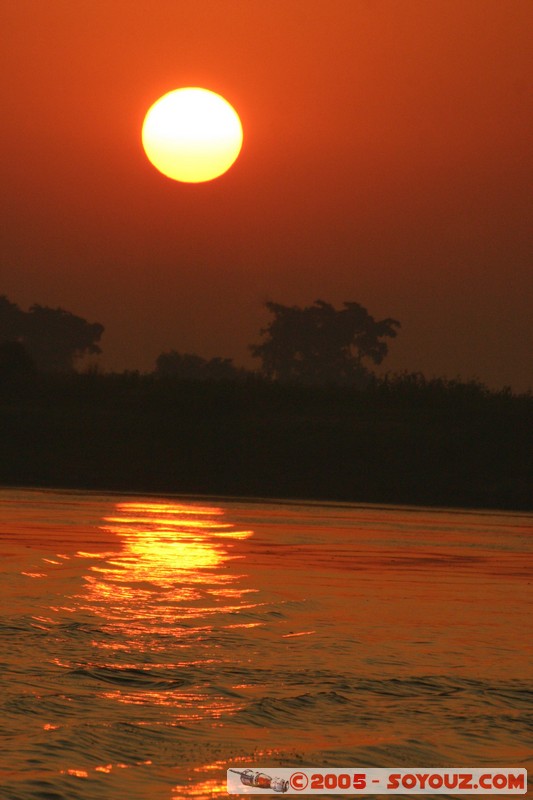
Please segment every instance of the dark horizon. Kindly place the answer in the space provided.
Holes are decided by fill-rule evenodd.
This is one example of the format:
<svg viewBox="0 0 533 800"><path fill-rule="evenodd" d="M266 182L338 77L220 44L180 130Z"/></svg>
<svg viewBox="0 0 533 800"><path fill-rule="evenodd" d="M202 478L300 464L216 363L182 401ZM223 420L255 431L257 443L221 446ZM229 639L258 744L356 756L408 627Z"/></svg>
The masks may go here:
<svg viewBox="0 0 533 800"><path fill-rule="evenodd" d="M89 489L188 495L262 497L428 506L528 510L533 509L531 427L533 396L517 396L506 392L490 393L480 385L426 381L416 375L370 384L365 388L350 386L306 386L265 379L184 380L172 375L44 373L22 373L0 381L0 436L3 446L0 462L0 485Z"/></svg>

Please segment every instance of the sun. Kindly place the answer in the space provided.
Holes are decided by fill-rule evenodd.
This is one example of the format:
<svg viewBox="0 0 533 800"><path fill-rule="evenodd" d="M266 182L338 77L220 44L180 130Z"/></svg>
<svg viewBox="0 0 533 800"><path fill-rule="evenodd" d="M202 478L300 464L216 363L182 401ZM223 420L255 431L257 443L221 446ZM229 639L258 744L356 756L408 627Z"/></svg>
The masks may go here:
<svg viewBox="0 0 533 800"><path fill-rule="evenodd" d="M196 87L186 87L169 92L158 99L147 112L142 129L142 145L149 160L161 173L174 180L189 183L198 183L212 180L225 173L236 160L242 147L243 131L239 116L232 106L221 96L209 90Z"/></svg>

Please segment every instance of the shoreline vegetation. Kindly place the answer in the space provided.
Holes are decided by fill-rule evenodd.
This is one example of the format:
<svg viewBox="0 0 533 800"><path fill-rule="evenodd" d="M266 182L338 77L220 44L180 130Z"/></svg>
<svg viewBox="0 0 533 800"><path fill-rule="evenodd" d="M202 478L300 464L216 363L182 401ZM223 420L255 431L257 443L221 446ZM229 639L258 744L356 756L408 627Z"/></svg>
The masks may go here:
<svg viewBox="0 0 533 800"><path fill-rule="evenodd" d="M26 312L5 296L0 296L0 485L158 493L519 510L533 509L533 396L491 391L477 381L430 379L414 372L377 378L370 367L382 363L402 324L389 316L378 321L359 302L344 302L339 309L320 299L305 308L267 301L270 320L249 352L262 363L258 373L234 366L232 359L203 357L172 350L159 354L154 372L99 373L96 369L76 373L75 366L83 357L101 354L99 342L105 328L63 309L34 304Z"/></svg>
<svg viewBox="0 0 533 800"><path fill-rule="evenodd" d="M479 383L426 378L416 373L374 378L364 387L326 385L308 386L280 382L244 372L233 379L185 380L172 375L84 372L58 373L25 372L4 376L0 384L0 485L9 486L286 499L517 510L533 510L533 394L514 395L510 390L492 391Z"/></svg>

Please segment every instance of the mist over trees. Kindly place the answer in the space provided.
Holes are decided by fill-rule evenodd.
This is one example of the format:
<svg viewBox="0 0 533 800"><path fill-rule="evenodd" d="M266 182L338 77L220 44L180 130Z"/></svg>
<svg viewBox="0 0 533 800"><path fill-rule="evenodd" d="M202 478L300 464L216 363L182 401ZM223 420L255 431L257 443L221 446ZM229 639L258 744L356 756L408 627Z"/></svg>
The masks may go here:
<svg viewBox="0 0 533 800"><path fill-rule="evenodd" d="M265 303L274 318L261 332L264 341L249 346L250 353L261 362L259 370L254 373L234 365L232 359L219 357L208 359L196 354L182 353L174 349L161 353L156 360L154 375L192 381L232 381L254 374L272 381L305 385L342 385L362 388L367 385L371 376L370 364L381 364L388 351L387 339L396 337L400 322L391 318L377 320L358 302L345 302L340 310L322 300L306 307L288 306L273 301ZM30 369L30 365L43 372L70 372L84 355L100 355L101 349L98 343L105 328L100 323L92 323L66 310L34 304L26 313L5 296L0 296L0 367L3 373Z"/></svg>
<svg viewBox="0 0 533 800"><path fill-rule="evenodd" d="M104 331L103 325L89 322L83 318L61 308L51 308L34 303L26 313L5 296L0 296L0 342L3 346L2 362L11 359L11 363L18 358L20 364L23 359L21 347L25 352L28 358L39 370L53 372L68 372L73 370L77 360L86 355L95 355L101 353L99 341Z"/></svg>
<svg viewBox="0 0 533 800"><path fill-rule="evenodd" d="M345 302L339 311L323 300L318 300L309 307L287 306L269 301L265 305L275 318L261 332L265 338L262 343L249 346L252 355L261 360L261 371L266 377L280 381L300 383L308 385L329 384L363 386L367 383L370 375L367 363L380 364L388 353L388 346L385 339L396 337L400 322L391 318L376 321L363 306L355 302Z"/></svg>
<svg viewBox="0 0 533 800"><path fill-rule="evenodd" d="M395 337L401 323L391 318L376 321L363 306L355 302L346 302L340 311L325 301L317 300L311 307L286 306L275 302L267 302L266 307L275 317L261 333L265 337L262 343L250 345L251 354L261 360L260 375L269 380L306 385L343 385L361 387L367 386L371 373L366 363L380 364L388 353L388 346L385 339ZM158 377L171 376L185 380L234 380L250 373L233 365L232 359L217 357L208 360L200 356L171 350L160 354L157 359L155 373Z"/></svg>
<svg viewBox="0 0 533 800"><path fill-rule="evenodd" d="M174 349L160 354L156 361L156 367L155 374L159 377L173 377L185 380L231 380L236 378L243 372L234 366L232 359L216 357L208 360L195 354L181 354Z"/></svg>

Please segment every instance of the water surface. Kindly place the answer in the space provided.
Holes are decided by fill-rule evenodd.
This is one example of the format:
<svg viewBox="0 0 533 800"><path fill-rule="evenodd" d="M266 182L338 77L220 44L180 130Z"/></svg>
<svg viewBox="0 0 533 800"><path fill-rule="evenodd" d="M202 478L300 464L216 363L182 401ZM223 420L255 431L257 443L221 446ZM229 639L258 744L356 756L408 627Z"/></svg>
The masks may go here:
<svg viewBox="0 0 533 800"><path fill-rule="evenodd" d="M272 503L102 495L71 492L0 490L1 605L0 610L0 799L5 800L146 800L225 797L225 774L228 766L518 766L531 768L532 719L531 570L532 515L325 504Z"/></svg>

